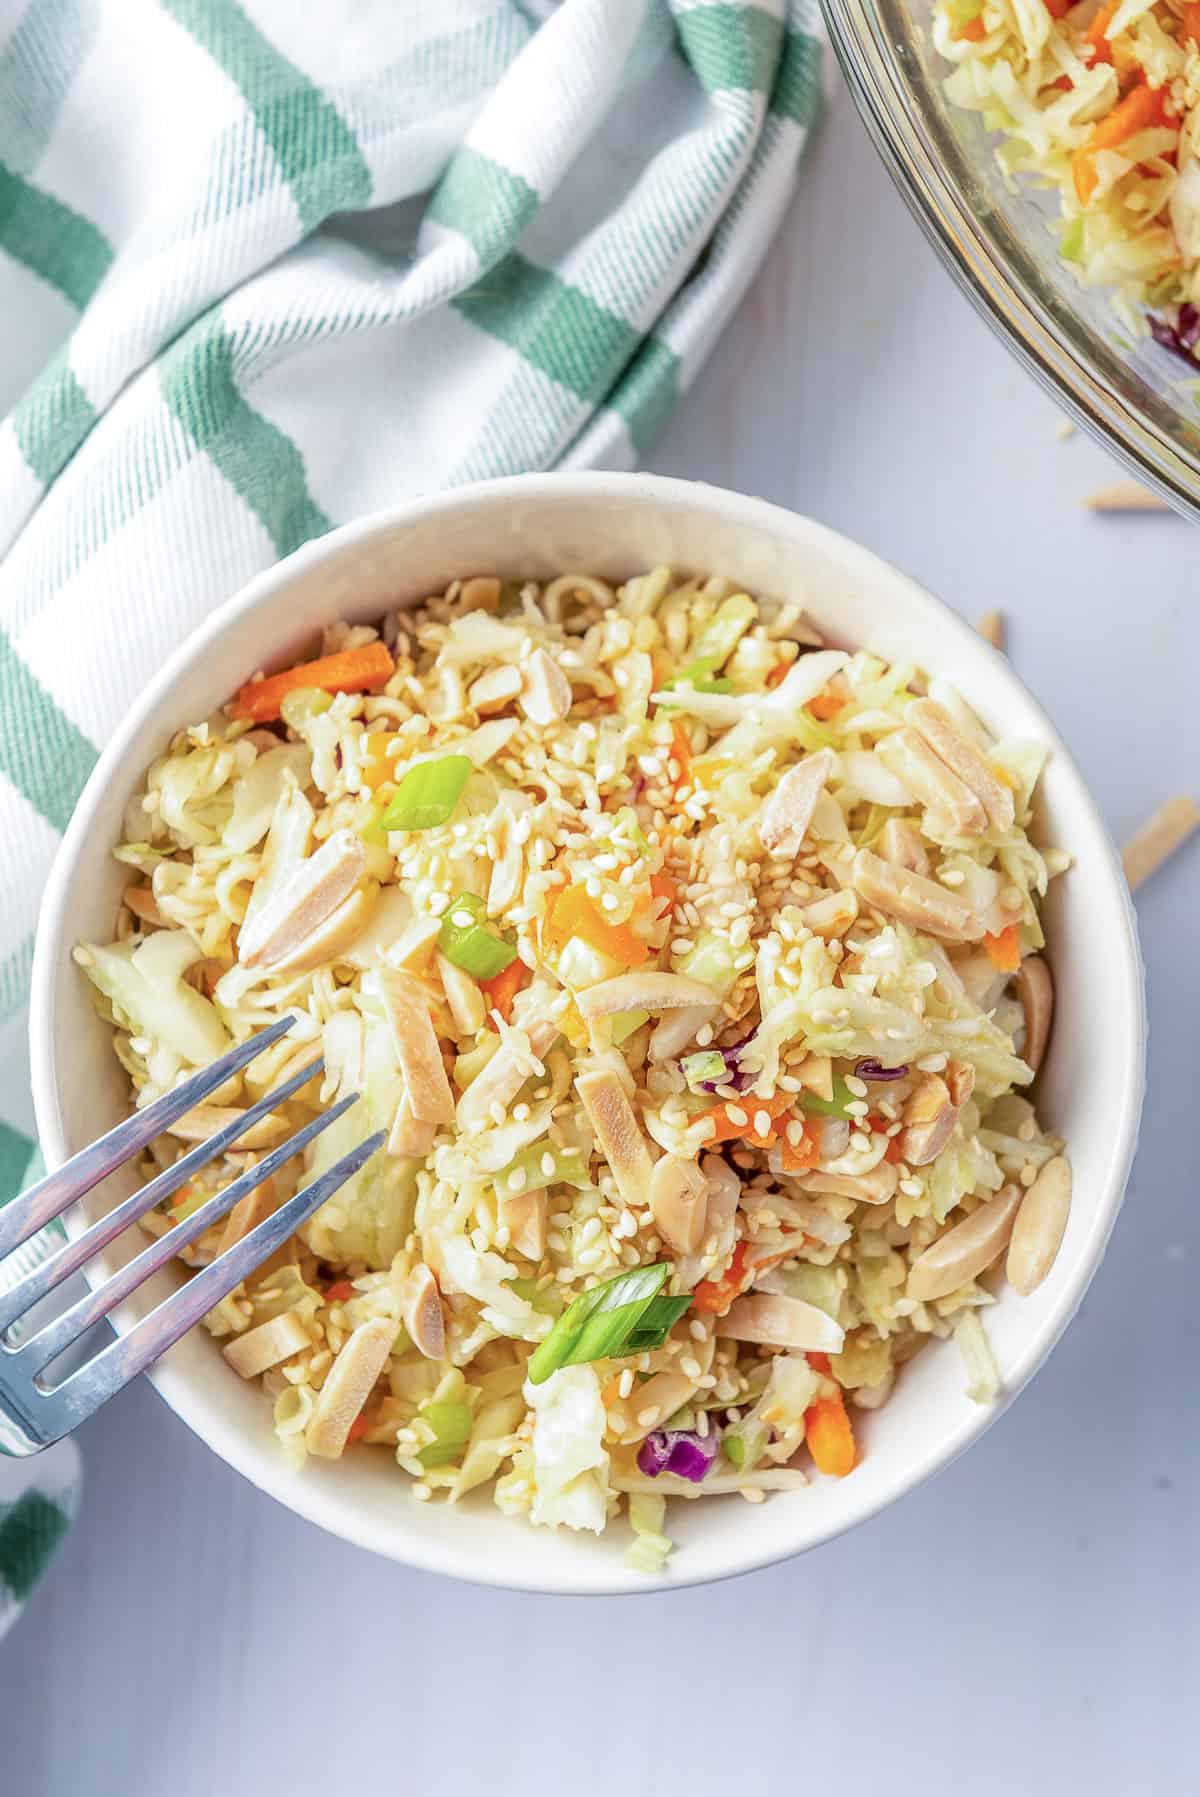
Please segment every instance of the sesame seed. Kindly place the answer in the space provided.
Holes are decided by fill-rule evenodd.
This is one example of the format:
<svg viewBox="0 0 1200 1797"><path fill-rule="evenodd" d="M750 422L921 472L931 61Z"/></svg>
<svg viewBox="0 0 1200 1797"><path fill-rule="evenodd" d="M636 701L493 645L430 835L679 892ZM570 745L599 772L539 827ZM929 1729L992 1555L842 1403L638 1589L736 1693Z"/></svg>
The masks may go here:
<svg viewBox="0 0 1200 1797"><path fill-rule="evenodd" d="M749 1114L738 1105L730 1103L726 1107L726 1114L729 1121L734 1124L740 1126L746 1125L749 1120ZM767 1115L765 1127L769 1128L770 1119ZM760 1113L760 1116L766 1116L766 1113ZM766 1133L764 1129L761 1133Z"/></svg>
<svg viewBox="0 0 1200 1797"><path fill-rule="evenodd" d="M912 1198L917 1198L921 1196L923 1188L918 1180L911 1178L906 1178L899 1181L899 1190L905 1195Z"/></svg>
<svg viewBox="0 0 1200 1797"><path fill-rule="evenodd" d="M1027 1163L1021 1170L1019 1175L1020 1183L1026 1187L1032 1186L1038 1176L1038 1167L1033 1163Z"/></svg>
<svg viewBox="0 0 1200 1797"><path fill-rule="evenodd" d="M633 1390L634 1376L632 1369L627 1368L621 1373L618 1383L618 1394L623 1399L627 1399Z"/></svg>
<svg viewBox="0 0 1200 1797"><path fill-rule="evenodd" d="M856 1097L863 1098L867 1096L868 1087L865 1081L854 1075L846 1075L844 1081L847 1089Z"/></svg>
<svg viewBox="0 0 1200 1797"><path fill-rule="evenodd" d="M412 1494L415 1499L420 1502L426 1502L430 1501L432 1494L431 1488L423 1482L414 1482L412 1489Z"/></svg>
<svg viewBox="0 0 1200 1797"><path fill-rule="evenodd" d="M738 1494L748 1502L754 1504L762 1504L765 1500L765 1494L761 1489L750 1487L738 1487Z"/></svg>
<svg viewBox="0 0 1200 1797"><path fill-rule="evenodd" d="M525 1188L527 1181L525 1169L517 1168L510 1173L506 1182L507 1190L513 1193L519 1193Z"/></svg>
<svg viewBox="0 0 1200 1797"><path fill-rule="evenodd" d="M658 1407L653 1405L646 1407L637 1413L636 1421L639 1427L646 1428L652 1427L657 1420L659 1413Z"/></svg>
<svg viewBox="0 0 1200 1797"><path fill-rule="evenodd" d="M700 1363L693 1356L685 1356L680 1362L680 1370L687 1378L696 1379L700 1377L702 1370Z"/></svg>
<svg viewBox="0 0 1200 1797"><path fill-rule="evenodd" d="M703 1341L706 1336L706 1331L703 1324L694 1318L689 1325L689 1332L693 1339L697 1341Z"/></svg>

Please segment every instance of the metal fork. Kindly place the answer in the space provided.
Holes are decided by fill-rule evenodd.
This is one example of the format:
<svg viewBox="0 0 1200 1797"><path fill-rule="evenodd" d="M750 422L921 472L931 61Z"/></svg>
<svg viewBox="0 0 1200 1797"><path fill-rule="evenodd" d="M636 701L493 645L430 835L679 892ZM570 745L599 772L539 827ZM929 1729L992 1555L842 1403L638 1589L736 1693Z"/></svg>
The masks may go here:
<svg viewBox="0 0 1200 1797"><path fill-rule="evenodd" d="M65 1244L9 1289L0 1289L0 1407L16 1424L20 1435L5 1447L19 1454L36 1453L67 1434L161 1356L255 1268L269 1257L385 1143L386 1131L366 1139L200 1271L129 1330L52 1384L47 1376L53 1363L85 1332L297 1154L358 1100L352 1093L268 1153L259 1162L140 1252L112 1277L52 1319L19 1336L13 1325L131 1224L151 1210L321 1071L324 1061L318 1055L278 1087L118 1205L76 1239ZM0 1262L288 1032L296 1019L289 1014L101 1137L0 1212Z"/></svg>

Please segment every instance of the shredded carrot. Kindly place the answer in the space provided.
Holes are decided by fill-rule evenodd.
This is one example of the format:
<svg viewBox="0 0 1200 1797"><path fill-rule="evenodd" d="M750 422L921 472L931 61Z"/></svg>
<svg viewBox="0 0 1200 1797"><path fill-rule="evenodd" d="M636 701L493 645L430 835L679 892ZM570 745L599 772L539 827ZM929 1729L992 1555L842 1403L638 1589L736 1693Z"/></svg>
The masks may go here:
<svg viewBox="0 0 1200 1797"><path fill-rule="evenodd" d="M782 656L775 664L767 675L765 684L768 689L773 688L780 684L794 664L792 660Z"/></svg>
<svg viewBox="0 0 1200 1797"><path fill-rule="evenodd" d="M826 1353L817 1351L808 1351L806 1357L811 1367L816 1371L826 1377L831 1377L831 1365L829 1357Z"/></svg>
<svg viewBox="0 0 1200 1797"><path fill-rule="evenodd" d="M392 656L382 642L376 641L360 647L332 654L243 685L233 702L233 716L261 723L279 719L281 700L293 691L314 688L331 693L369 690L384 686L395 670Z"/></svg>
<svg viewBox="0 0 1200 1797"><path fill-rule="evenodd" d="M518 955L504 970L489 979L479 982L488 1011L496 1010L505 1022L509 1021L515 996L524 983L528 970L525 964Z"/></svg>
<svg viewBox="0 0 1200 1797"><path fill-rule="evenodd" d="M835 1396L819 1399L805 1412L805 1437L808 1448L819 1471L840 1478L853 1471L856 1458L856 1443L840 1390Z"/></svg>
<svg viewBox="0 0 1200 1797"><path fill-rule="evenodd" d="M631 969L640 965L649 958L651 951L647 941L628 925L609 923L581 886L561 888L552 900L549 917L549 933L552 942L561 948L573 936L598 952Z"/></svg>
<svg viewBox="0 0 1200 1797"><path fill-rule="evenodd" d="M981 14L964 24L955 27L951 35L956 39L977 42L984 38L986 33Z"/></svg>
<svg viewBox="0 0 1200 1797"><path fill-rule="evenodd" d="M903 1158L899 1135L889 1138L887 1148L884 1155L884 1161L893 1164L900 1162Z"/></svg>
<svg viewBox="0 0 1200 1797"><path fill-rule="evenodd" d="M1085 43L1091 46L1093 51L1092 63L1113 63L1112 46L1106 34L1116 10L1115 3L1101 9L1094 17L1085 33ZM1195 10L1200 11L1200 4Z"/></svg>
<svg viewBox="0 0 1200 1797"><path fill-rule="evenodd" d="M1165 91L1142 82L1131 90L1095 128L1087 144L1075 152L1072 163L1075 188L1081 204L1088 205L1100 180L1094 165L1097 152L1114 148L1145 129L1174 123L1167 112Z"/></svg>
<svg viewBox="0 0 1200 1797"><path fill-rule="evenodd" d="M692 1311L701 1314L721 1315L725 1313L749 1281L749 1271L746 1265L750 1245L744 1240L737 1242L729 1267L718 1279L702 1281L694 1290Z"/></svg>
<svg viewBox="0 0 1200 1797"><path fill-rule="evenodd" d="M346 1445L352 1445L362 1438L368 1431L372 1425L366 1415L360 1412L350 1426L346 1439Z"/></svg>
<svg viewBox="0 0 1200 1797"><path fill-rule="evenodd" d="M327 1302L344 1302L354 1297L354 1287L347 1277L334 1282L326 1288L325 1297Z"/></svg>
<svg viewBox="0 0 1200 1797"><path fill-rule="evenodd" d="M678 765L680 774L671 781L676 793L691 780L691 746L689 737L682 723L677 720L673 728L670 752L670 756Z"/></svg>
<svg viewBox="0 0 1200 1797"><path fill-rule="evenodd" d="M794 1095L784 1092L767 1101L750 1097L720 1103L704 1114L716 1125L716 1133L707 1139L706 1146L730 1140L740 1139L759 1147L772 1146L778 1138L777 1121L795 1102ZM759 1113L765 1111L771 1122L770 1128L764 1134L758 1131L755 1121ZM739 1114L731 1116L731 1111Z"/></svg>
<svg viewBox="0 0 1200 1797"><path fill-rule="evenodd" d="M807 708L813 717L820 721L828 721L836 717L845 707L848 699L834 688L832 684L820 690L808 704Z"/></svg>
<svg viewBox="0 0 1200 1797"><path fill-rule="evenodd" d="M1017 929L1015 925L1010 925L996 934L983 937L983 946L992 965L999 970L1012 973L1019 971L1021 958Z"/></svg>
<svg viewBox="0 0 1200 1797"><path fill-rule="evenodd" d="M1200 46L1200 0L1188 0L1179 7L1182 24L1182 35Z"/></svg>
<svg viewBox="0 0 1200 1797"><path fill-rule="evenodd" d="M1075 3L1075 0L1044 0L1047 10L1055 20L1063 18Z"/></svg>
<svg viewBox="0 0 1200 1797"><path fill-rule="evenodd" d="M650 884L655 918L660 920L673 910L677 899L678 888L675 882L666 875L660 873L651 876Z"/></svg>
<svg viewBox="0 0 1200 1797"><path fill-rule="evenodd" d="M787 1125L782 1131L780 1138L782 1168L786 1172L802 1171L814 1165L819 1157L819 1139L818 1126L811 1122L806 1122L799 1143L791 1142Z"/></svg>

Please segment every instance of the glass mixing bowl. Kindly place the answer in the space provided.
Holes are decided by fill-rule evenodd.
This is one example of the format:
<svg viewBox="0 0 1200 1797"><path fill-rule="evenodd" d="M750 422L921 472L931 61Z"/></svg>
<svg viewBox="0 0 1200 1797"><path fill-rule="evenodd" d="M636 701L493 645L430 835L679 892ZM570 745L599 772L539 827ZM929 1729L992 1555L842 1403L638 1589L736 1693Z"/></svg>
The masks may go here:
<svg viewBox="0 0 1200 1797"><path fill-rule="evenodd" d="M1085 290L1057 254L1056 240L1046 227L1048 197L1024 186L1016 195L1006 189L993 151L997 140L985 131L979 115L953 107L944 95L943 80L950 71L931 43L931 0L822 0L830 35L858 111L914 214L966 293L1023 362L1079 424L1101 439L1140 479L1189 516L1200 517L1200 413L1194 393L1181 388L1187 372L1179 360L1147 338L1131 344L1104 290Z"/></svg>

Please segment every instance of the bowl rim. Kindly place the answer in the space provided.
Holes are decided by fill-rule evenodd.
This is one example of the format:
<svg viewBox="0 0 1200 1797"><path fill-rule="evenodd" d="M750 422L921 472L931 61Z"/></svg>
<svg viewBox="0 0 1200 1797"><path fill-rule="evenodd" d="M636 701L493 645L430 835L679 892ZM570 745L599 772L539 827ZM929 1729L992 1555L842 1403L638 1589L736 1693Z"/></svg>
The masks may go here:
<svg viewBox="0 0 1200 1797"><path fill-rule="evenodd" d="M836 57L862 123L914 217L959 288L1041 387L1135 476L1186 517L1200 516L1200 463L1184 454L1101 374L1084 362L1027 282L993 254L980 220L930 149L871 0L826 0L823 11Z"/></svg>
<svg viewBox="0 0 1200 1797"><path fill-rule="evenodd" d="M922 1452L879 1495L864 1499L847 1490L844 1511L790 1545L755 1550L752 1531L710 1566L674 1576L666 1587L646 1581L647 1592L710 1583L776 1564L830 1541L882 1511L949 1464L998 1420L1045 1361L1078 1308L1107 1246L1123 1197L1136 1146L1145 1081L1146 1031L1144 976L1133 907L1109 833L1073 759L1048 716L1003 655L984 644L970 625L909 575L840 533L773 502L698 482L641 473L520 474L414 499L341 526L261 572L218 608L181 644L143 690L97 761L58 848L39 916L31 980L30 1035L32 1087L38 1132L49 1171L67 1159L65 1129L58 1103L52 999L57 968L68 945L73 868L112 770L138 740L185 670L250 612L314 568L399 527L482 503L565 504L575 500L702 510L740 528L778 538L804 536L830 550L851 578L858 567L905 589L908 601L943 631L950 652L956 641L997 659L997 673L1029 706L1071 789L1069 804L1085 817L1105 851L1105 865L1091 870L1114 890L1126 929L1113 949L1109 977L1123 986L1122 1005L1135 1024L1126 1046L1128 1063L1104 1189L1097 1197L1091 1243L1062 1299L1006 1377L1004 1392L991 1406L979 1406L943 1445ZM417 1552L309 1481L297 1478L248 1433L216 1443L207 1434L203 1415L212 1406L168 1360L146 1374L162 1398L207 1446L257 1487L309 1522L397 1563L494 1587L560 1595L640 1595L622 1580L623 1562L614 1549L611 1573L505 1577L503 1569L464 1564L452 1531ZM73 1218L68 1231L77 1234L83 1225Z"/></svg>

